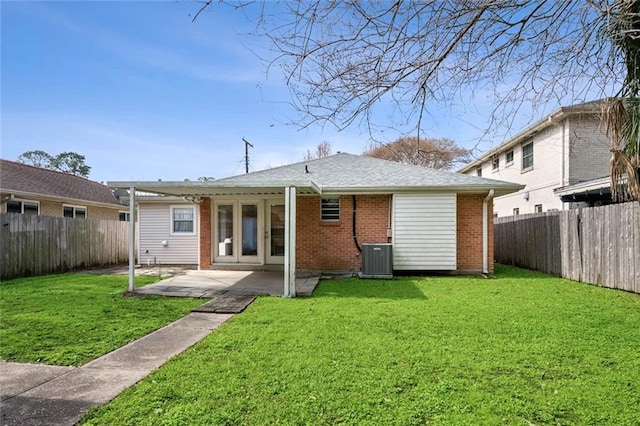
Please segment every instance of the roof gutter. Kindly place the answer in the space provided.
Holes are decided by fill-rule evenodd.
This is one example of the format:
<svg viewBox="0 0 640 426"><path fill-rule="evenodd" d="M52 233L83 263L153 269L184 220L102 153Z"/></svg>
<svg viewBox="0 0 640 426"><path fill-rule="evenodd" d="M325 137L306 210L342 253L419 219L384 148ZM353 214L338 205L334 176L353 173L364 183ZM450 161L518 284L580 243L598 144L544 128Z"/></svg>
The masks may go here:
<svg viewBox="0 0 640 426"><path fill-rule="evenodd" d="M326 187L322 188L321 195L325 196L336 195L369 195L407 193L434 192L444 192L449 193L454 192L460 194L486 194L487 191L494 190L496 196L505 195L519 191L526 186L519 184L509 184L502 186L486 185L470 186L458 185L442 186L420 187L411 186L401 187Z"/></svg>

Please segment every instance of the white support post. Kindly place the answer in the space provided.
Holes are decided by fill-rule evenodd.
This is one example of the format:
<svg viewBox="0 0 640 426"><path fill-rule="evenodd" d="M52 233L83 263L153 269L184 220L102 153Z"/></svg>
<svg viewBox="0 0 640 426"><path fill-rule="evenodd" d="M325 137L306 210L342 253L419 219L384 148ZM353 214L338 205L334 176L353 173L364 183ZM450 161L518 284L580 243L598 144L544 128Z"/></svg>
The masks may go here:
<svg viewBox="0 0 640 426"><path fill-rule="evenodd" d="M285 247L284 270L284 297L296 297L295 279L296 257L296 187L291 186L285 188Z"/></svg>
<svg viewBox="0 0 640 426"><path fill-rule="evenodd" d="M483 200L482 211L483 216L482 221L482 274L488 274L489 270L488 267L489 263L488 246L488 202L492 199L495 191L491 189L488 194Z"/></svg>
<svg viewBox="0 0 640 426"><path fill-rule="evenodd" d="M131 187L129 191L129 221L130 219L129 228L129 284L128 286L129 292L133 292L135 287L135 219L135 188Z"/></svg>

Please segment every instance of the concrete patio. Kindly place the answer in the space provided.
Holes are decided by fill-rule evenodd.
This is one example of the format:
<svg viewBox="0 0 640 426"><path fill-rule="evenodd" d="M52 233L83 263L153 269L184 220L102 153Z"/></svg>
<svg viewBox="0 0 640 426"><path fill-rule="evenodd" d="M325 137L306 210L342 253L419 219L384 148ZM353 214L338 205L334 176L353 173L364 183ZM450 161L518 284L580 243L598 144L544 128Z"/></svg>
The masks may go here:
<svg viewBox="0 0 640 426"><path fill-rule="evenodd" d="M241 295L245 296L258 295L284 296L284 273L280 271L244 271L222 270L185 270L184 273L165 279L159 282L134 289L134 293L142 295L159 295L177 297L211 298L221 295ZM309 276L296 278L296 296L310 296L318 283L319 276Z"/></svg>

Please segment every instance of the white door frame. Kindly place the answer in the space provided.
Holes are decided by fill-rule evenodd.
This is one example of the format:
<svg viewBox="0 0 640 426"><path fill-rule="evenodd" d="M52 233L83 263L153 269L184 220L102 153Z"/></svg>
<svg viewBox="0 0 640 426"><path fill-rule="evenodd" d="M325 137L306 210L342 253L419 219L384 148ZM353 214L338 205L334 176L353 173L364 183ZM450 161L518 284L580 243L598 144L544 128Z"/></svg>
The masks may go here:
<svg viewBox="0 0 640 426"><path fill-rule="evenodd" d="M285 199L266 199L265 201L264 230L265 242L264 246L265 264L269 264L280 265L284 264L284 250L282 255L274 256L271 255L271 244L273 236L271 231L271 207L274 205L280 205L285 207ZM285 218L283 218L283 222L282 235L278 237L283 239L283 245L284 243L284 224Z"/></svg>
<svg viewBox="0 0 640 426"><path fill-rule="evenodd" d="M264 239L260 237L264 234L264 217L262 200L252 199L235 198L233 199L215 199L213 205L213 224L212 228L213 254L214 263L234 263L257 264L264 264ZM242 205L255 205L257 208L257 232L256 236L257 250L257 255L242 255ZM221 249L218 237L218 205L233 205L233 222L232 239L233 255L220 256L219 254Z"/></svg>

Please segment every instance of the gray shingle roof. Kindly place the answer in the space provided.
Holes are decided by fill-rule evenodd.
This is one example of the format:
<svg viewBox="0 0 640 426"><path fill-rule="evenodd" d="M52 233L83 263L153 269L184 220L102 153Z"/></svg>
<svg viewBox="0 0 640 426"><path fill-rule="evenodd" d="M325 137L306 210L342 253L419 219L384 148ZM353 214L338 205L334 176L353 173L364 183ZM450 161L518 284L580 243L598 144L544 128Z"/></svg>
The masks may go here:
<svg viewBox="0 0 640 426"><path fill-rule="evenodd" d="M319 159L297 163L215 181L216 184L244 184L248 186L270 182L303 181L307 180L312 182L323 190L376 189L386 188L390 190L399 188L408 189L467 189L491 187L506 190L517 190L521 185L474 176L410 165L403 164L391 161L344 153L338 154Z"/></svg>
<svg viewBox="0 0 640 426"><path fill-rule="evenodd" d="M110 188L100 183L78 176L6 160L0 159L0 189L5 193L17 192L37 194L50 197L81 200L92 202L119 205Z"/></svg>

